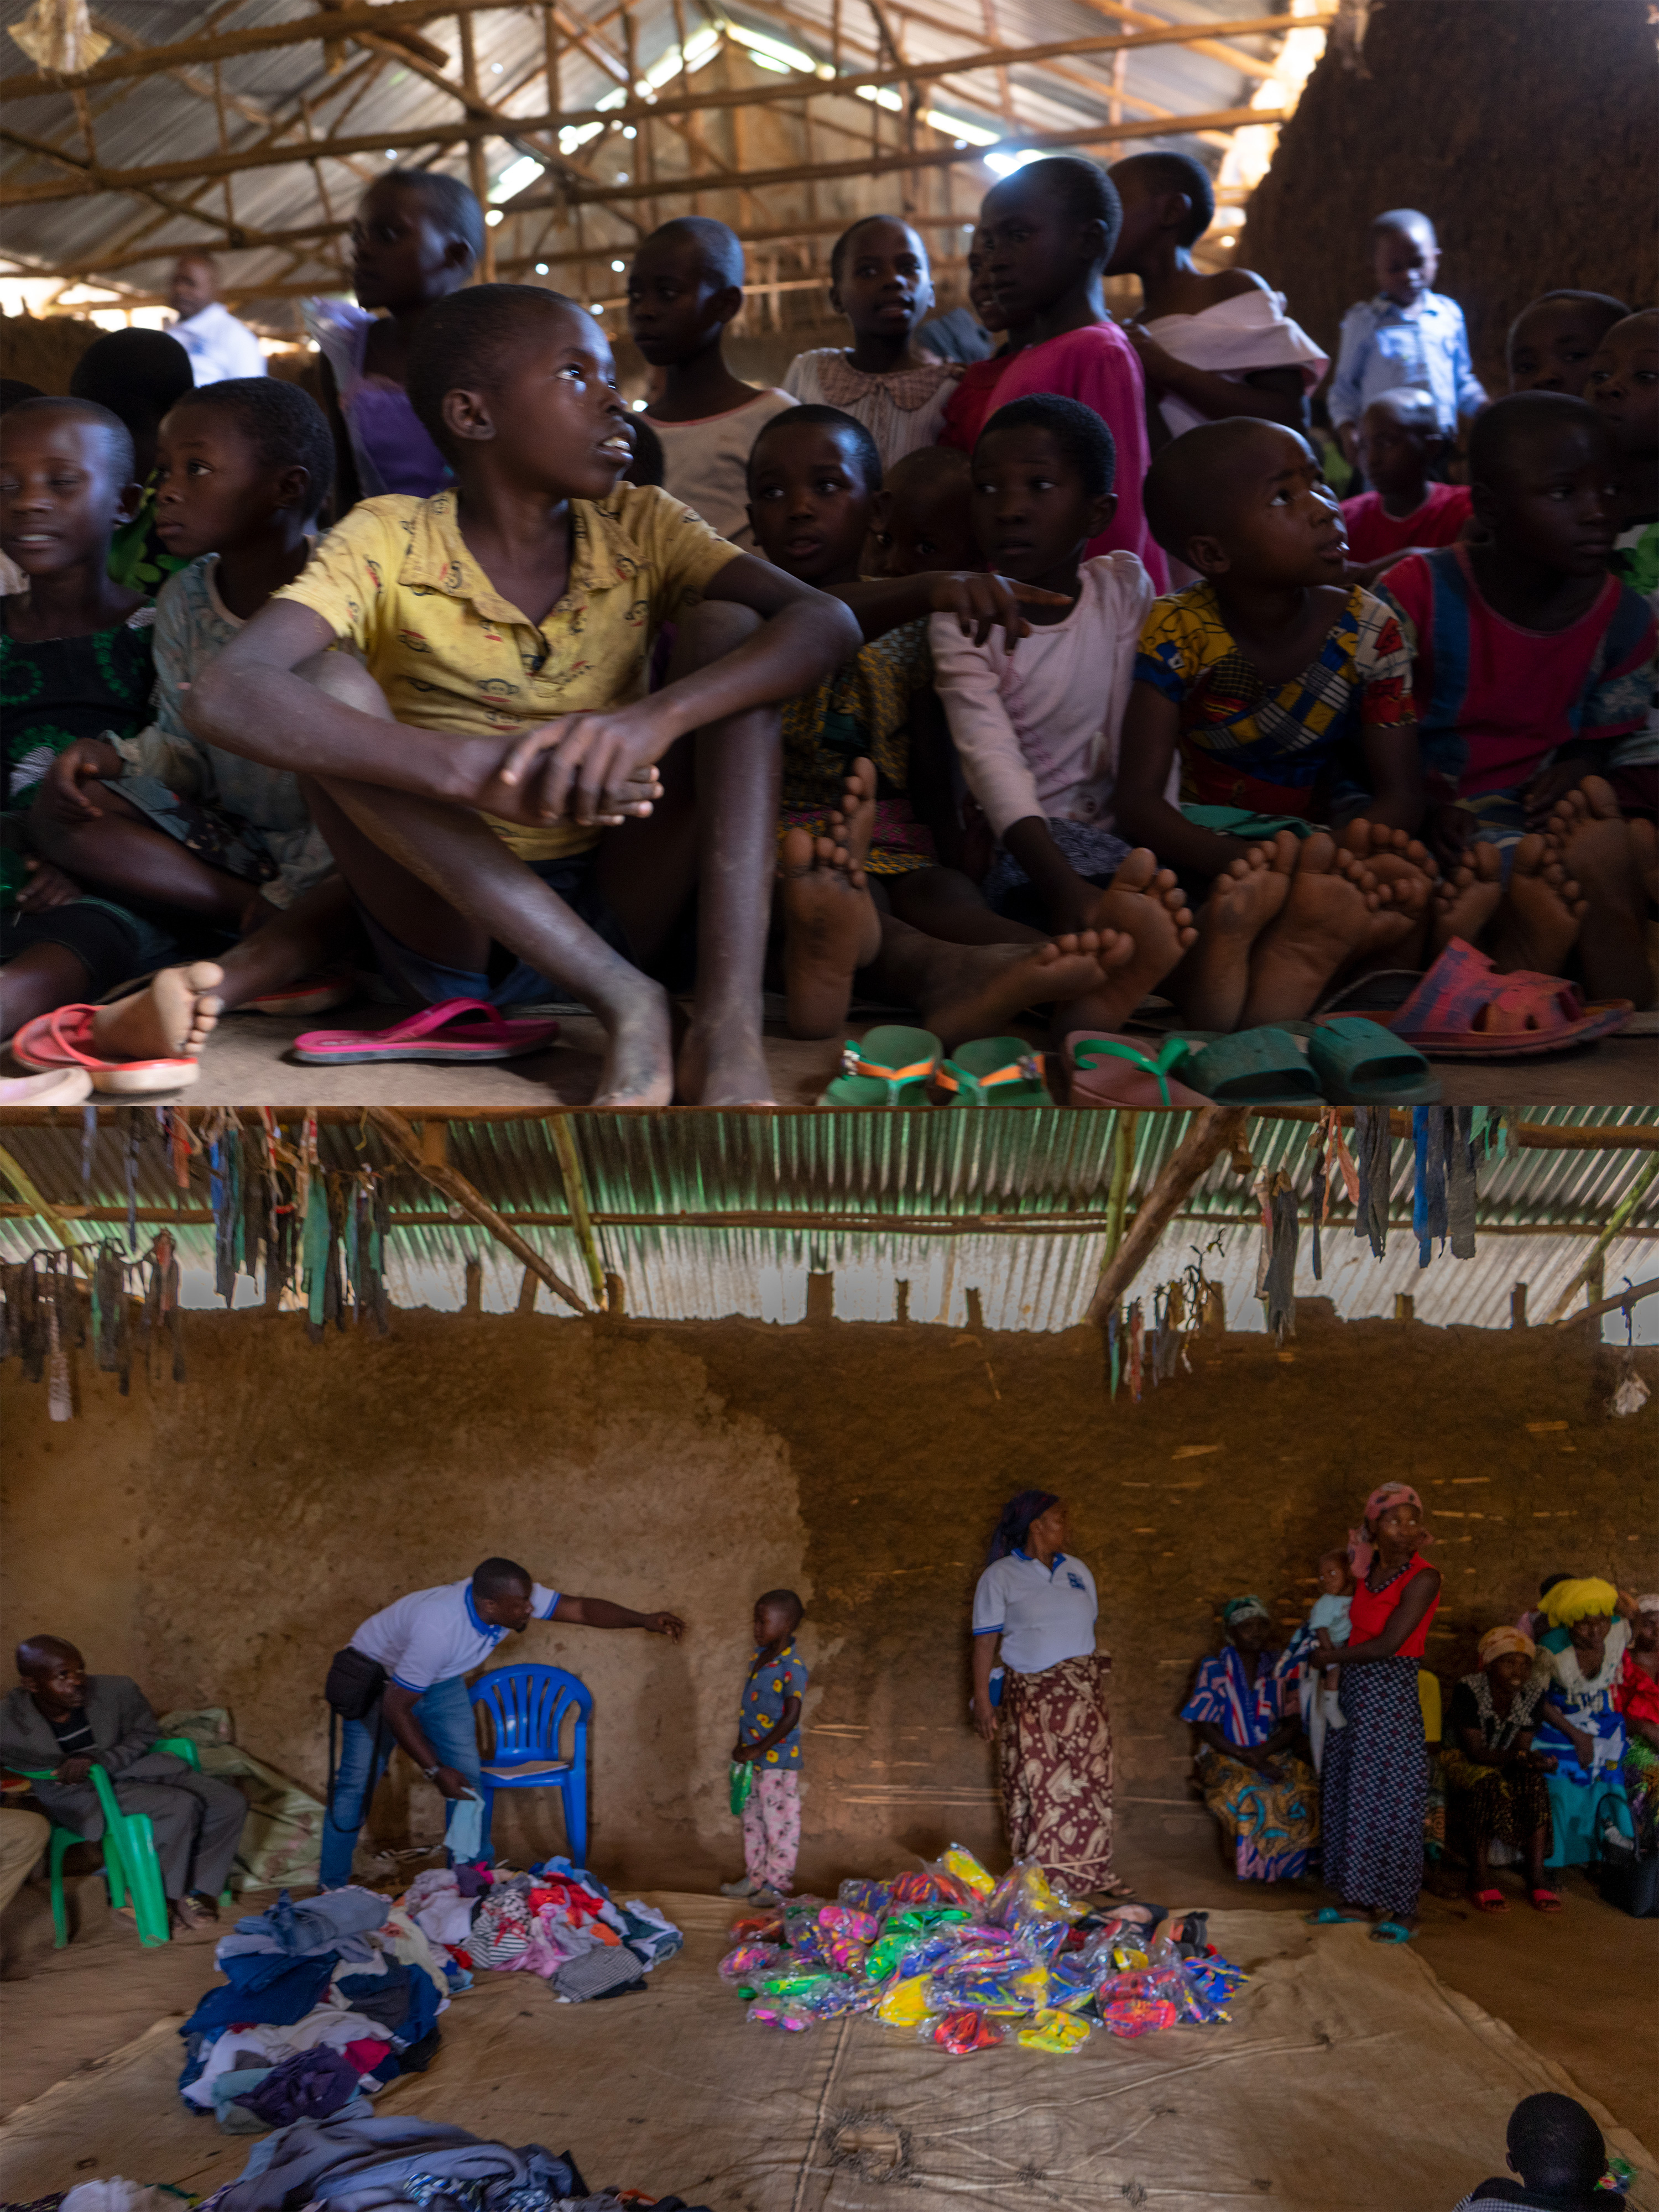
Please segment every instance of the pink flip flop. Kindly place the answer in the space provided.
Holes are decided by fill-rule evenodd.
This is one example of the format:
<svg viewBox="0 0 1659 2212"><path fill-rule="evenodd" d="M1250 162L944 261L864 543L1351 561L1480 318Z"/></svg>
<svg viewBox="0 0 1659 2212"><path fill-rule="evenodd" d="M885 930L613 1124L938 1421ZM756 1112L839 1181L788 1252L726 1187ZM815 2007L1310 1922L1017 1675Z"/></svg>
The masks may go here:
<svg viewBox="0 0 1659 2212"><path fill-rule="evenodd" d="M560 1024L553 1018L507 1019L494 1006L474 999L456 999L429 1006L389 1028L375 1031L310 1031L301 1034L294 1046L295 1059L307 1065L392 1061L492 1062L533 1053L550 1044L558 1035Z"/></svg>
<svg viewBox="0 0 1659 2212"><path fill-rule="evenodd" d="M234 1011L294 1018L320 1013L347 1003L356 994L352 978L335 971L313 976L246 1001Z"/></svg>
<svg viewBox="0 0 1659 2212"><path fill-rule="evenodd" d="M121 1062L104 1059L93 1049L93 1019L100 1009L89 1004L69 1004L27 1023L11 1040L11 1052L21 1065L34 1071L84 1070L94 1090L108 1094L134 1096L163 1092L185 1087L198 1081L200 1071L197 1059L182 1057Z"/></svg>
<svg viewBox="0 0 1659 2212"><path fill-rule="evenodd" d="M1626 1026L1634 1009L1627 1000L1588 1006L1571 981L1526 970L1498 974L1490 957L1462 939L1453 938L1402 1006L1375 1018L1423 1052L1435 1056L1486 1059L1551 1053L1616 1033Z"/></svg>

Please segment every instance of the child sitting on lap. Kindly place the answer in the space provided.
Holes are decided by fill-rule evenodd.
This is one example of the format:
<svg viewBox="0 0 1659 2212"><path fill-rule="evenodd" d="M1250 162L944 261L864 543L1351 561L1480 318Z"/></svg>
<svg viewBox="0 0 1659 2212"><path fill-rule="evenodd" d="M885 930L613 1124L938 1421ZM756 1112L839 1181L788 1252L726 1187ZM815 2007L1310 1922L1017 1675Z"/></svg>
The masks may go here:
<svg viewBox="0 0 1659 2212"><path fill-rule="evenodd" d="M1192 1023L1217 1030L1304 1017L1350 962L1385 949L1401 963L1425 920L1432 885L1425 852L1413 842L1423 807L1405 646L1388 607L1346 579L1342 522L1310 446L1295 432L1258 420L1237 418L1196 428L1162 449L1146 480L1147 512L1167 550L1199 573L1200 580L1156 602L1142 629L1121 744L1116 807L1120 825L1206 892L1198 945L1169 987ZM1180 758L1180 805L1167 795L1170 768ZM1340 848L1321 825L1346 822Z"/></svg>
<svg viewBox="0 0 1659 2212"><path fill-rule="evenodd" d="M732 374L722 353L726 329L742 308L744 263L742 244L726 224L693 216L662 224L641 246L628 276L628 317L630 334L647 363L665 372L663 392L646 412L664 450L665 488L672 497L689 505L726 541L747 550L754 544L747 513L746 471L750 452L763 425L796 402L788 392L750 386Z"/></svg>
<svg viewBox="0 0 1659 2212"><path fill-rule="evenodd" d="M459 291L428 312L410 362L410 398L457 474L454 492L367 501L333 530L308 565L229 645L192 692L188 725L208 740L297 774L388 971L427 1000L544 997L550 979L595 1010L609 1036L599 1103L665 1105L674 1091L667 996L600 933L661 944L697 890L698 1000L679 1066L682 1095L695 1103L769 1103L760 1004L777 808L777 702L830 674L859 640L847 610L730 546L662 490L620 484L634 453L604 334L574 303L538 288L495 284ZM648 811L659 759L672 803L611 842L605 902L594 867L601 826ZM679 624L669 682L647 696L644 683L653 632L673 614ZM338 655L312 687L294 672L331 641L354 641L368 672Z"/></svg>
<svg viewBox="0 0 1659 2212"><path fill-rule="evenodd" d="M927 249L918 232L896 217L878 215L862 218L838 238L830 253L830 305L852 325L854 342L851 349L818 349L796 356L785 375L782 390L799 401L830 404L845 410L870 431L884 468L890 468L907 453L934 445L956 376L955 366L915 351L913 337L933 307L933 290Z"/></svg>
<svg viewBox="0 0 1659 2212"><path fill-rule="evenodd" d="M992 913L969 877L939 861L939 848L952 843L948 738L933 693L927 616L945 628L1024 633L1022 604L1053 596L964 571L911 571L875 580L858 574L882 477L878 455L865 428L834 409L807 404L775 418L763 428L751 459L751 514L761 549L789 574L846 600L858 615L866 641L833 676L789 703L783 716L784 775L778 900L789 1024L797 1036L833 1036L845 1021L856 974L867 969L873 988L916 1007L946 1047L1000 1030L1030 1006L1071 1000L1103 988L1102 962L1128 958L1128 939L1089 929L1059 939ZM926 457L916 453L900 470L922 471Z"/></svg>
<svg viewBox="0 0 1659 2212"><path fill-rule="evenodd" d="M1430 394L1403 387L1380 395L1366 407L1361 423L1360 454L1369 490L1342 502L1352 580L1368 585L1407 553L1456 543L1473 512L1468 488L1433 480L1431 471L1446 448Z"/></svg>
<svg viewBox="0 0 1659 2212"><path fill-rule="evenodd" d="M1480 416L1470 441L1471 487L1480 535L1472 543L1412 557L1389 571L1382 592L1401 619L1410 645L1430 800L1429 839L1455 879L1447 889L1459 908L1457 934L1472 940L1482 931L1499 967L1559 975L1578 935L1584 904L1546 838L1554 803L1587 775L1607 765L1613 743L1646 724L1653 691L1656 623L1648 601L1607 571L1616 532L1616 453L1608 422L1586 401L1542 391L1507 396Z"/></svg>
<svg viewBox="0 0 1659 2212"><path fill-rule="evenodd" d="M240 942L181 967L164 968L143 994L110 1010L134 1044L145 1021L152 1027L148 1049L158 1057L195 1056L222 1011L258 1001L271 1011L315 1012L349 995L347 984L314 973L355 939L350 902L294 776L200 741L185 726L184 703L205 668L273 592L301 571L335 462L327 423L313 401L297 386L264 377L222 381L186 396L162 422L159 444L157 530L167 550L190 560L161 592L155 627L155 692L150 724L132 738L81 740L62 752L48 770L33 825L42 852L80 882L118 898L154 902Z"/></svg>

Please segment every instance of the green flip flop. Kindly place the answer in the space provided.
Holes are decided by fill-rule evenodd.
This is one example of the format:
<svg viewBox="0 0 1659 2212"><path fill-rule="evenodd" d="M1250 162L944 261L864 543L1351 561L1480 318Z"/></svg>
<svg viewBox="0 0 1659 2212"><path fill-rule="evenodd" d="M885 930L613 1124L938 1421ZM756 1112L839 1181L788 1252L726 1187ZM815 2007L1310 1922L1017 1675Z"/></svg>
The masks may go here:
<svg viewBox="0 0 1659 2212"><path fill-rule="evenodd" d="M951 1095L947 1103L954 1106L1007 1108L1042 1107L1052 1103L1044 1080L1044 1056L1018 1037L1004 1036L971 1041L942 1060L936 1079L939 1087Z"/></svg>
<svg viewBox="0 0 1659 2212"><path fill-rule="evenodd" d="M1316 1074L1325 1100L1334 1104L1402 1106L1439 1103L1443 1086L1421 1052L1375 1021L1358 1015L1336 1015L1295 1026L1297 1034L1305 1034L1309 1061Z"/></svg>
<svg viewBox="0 0 1659 2212"><path fill-rule="evenodd" d="M872 1029L861 1041L848 1040L844 1046L840 1070L817 1102L820 1108L881 1108L913 1107L925 1103L925 1090L937 1074L943 1048L938 1036L922 1030L900 1026L882 1026Z"/></svg>
<svg viewBox="0 0 1659 2212"><path fill-rule="evenodd" d="M1232 1034L1182 1030L1177 1032L1192 1048L1182 1066L1182 1080L1215 1103L1262 1106L1322 1103L1315 1070L1295 1036L1285 1026L1263 1025Z"/></svg>

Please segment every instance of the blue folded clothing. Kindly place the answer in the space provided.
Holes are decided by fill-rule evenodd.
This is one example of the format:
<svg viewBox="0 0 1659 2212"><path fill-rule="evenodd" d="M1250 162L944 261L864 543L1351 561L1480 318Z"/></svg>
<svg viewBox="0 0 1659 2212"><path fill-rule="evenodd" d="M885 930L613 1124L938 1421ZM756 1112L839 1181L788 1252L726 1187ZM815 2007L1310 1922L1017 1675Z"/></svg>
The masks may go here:
<svg viewBox="0 0 1659 2212"><path fill-rule="evenodd" d="M322 2000L337 1963L331 1954L313 1960L290 1960L276 1973L261 1979L256 1987L243 1986L233 1978L229 1985L209 1990L179 2031L184 2036L214 2033L228 2026L250 2024L290 2026L302 2021ZM246 1966L256 1972L271 1963L262 1958L228 1961L229 1968Z"/></svg>
<svg viewBox="0 0 1659 2212"><path fill-rule="evenodd" d="M235 1923L238 1935L271 1937L292 1957L309 1956L328 1949L342 1958L360 1959L370 1956L368 1947L357 1939L384 1926L391 1907L387 1898L355 1885L321 1893L295 1907L288 1889L281 1892L276 1904L263 1914L245 1917Z"/></svg>

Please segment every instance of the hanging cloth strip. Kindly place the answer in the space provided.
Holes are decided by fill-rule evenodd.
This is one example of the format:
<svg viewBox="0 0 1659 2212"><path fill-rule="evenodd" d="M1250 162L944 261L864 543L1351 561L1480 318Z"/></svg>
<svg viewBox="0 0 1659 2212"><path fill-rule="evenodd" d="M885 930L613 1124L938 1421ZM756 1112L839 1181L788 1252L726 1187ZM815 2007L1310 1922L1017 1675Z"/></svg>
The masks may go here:
<svg viewBox="0 0 1659 2212"><path fill-rule="evenodd" d="M1121 1370L1121 1308L1115 1305L1108 1315L1107 1328L1110 1398L1115 1401L1119 1388Z"/></svg>
<svg viewBox="0 0 1659 2212"><path fill-rule="evenodd" d="M1474 1108L1459 1107L1445 1109L1450 1126L1447 1152L1447 1209L1451 1254L1457 1259L1471 1259L1476 1255L1477 1175L1473 1127Z"/></svg>
<svg viewBox="0 0 1659 2212"><path fill-rule="evenodd" d="M1140 1403L1141 1395L1144 1328L1141 1302L1137 1300L1131 1305L1128 1319L1129 1348L1127 1374L1133 1401Z"/></svg>
<svg viewBox="0 0 1659 2212"><path fill-rule="evenodd" d="M1413 1232L1419 1242L1419 1269L1430 1266L1434 1238L1444 1240L1448 1231L1445 1142L1445 1109L1436 1107L1418 1107L1413 1109L1414 1170L1413 1218Z"/></svg>
<svg viewBox="0 0 1659 2212"><path fill-rule="evenodd" d="M1286 1334L1295 1333L1294 1271L1299 1241L1299 1228L1296 1193L1288 1176L1281 1172L1274 1177L1271 1202L1271 1248L1266 1284L1267 1327L1280 1345Z"/></svg>
<svg viewBox="0 0 1659 2212"><path fill-rule="evenodd" d="M1358 1156L1358 1188L1355 1199L1354 1236L1368 1237L1374 1257L1380 1259L1385 1256L1392 1170L1389 1110L1387 1107L1356 1106L1354 1111L1355 1150Z"/></svg>

